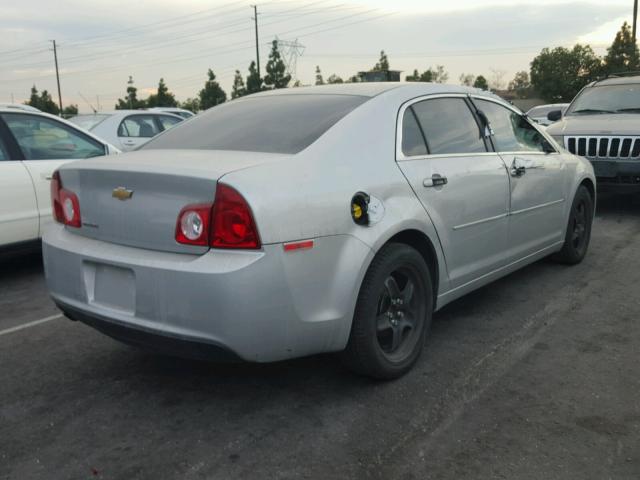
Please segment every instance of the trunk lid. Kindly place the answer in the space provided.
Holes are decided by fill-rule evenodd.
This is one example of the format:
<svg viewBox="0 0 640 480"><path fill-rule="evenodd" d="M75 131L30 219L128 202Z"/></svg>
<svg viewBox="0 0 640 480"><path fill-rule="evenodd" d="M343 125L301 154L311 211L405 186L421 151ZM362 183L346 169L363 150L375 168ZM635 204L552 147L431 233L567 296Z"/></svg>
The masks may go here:
<svg viewBox="0 0 640 480"><path fill-rule="evenodd" d="M82 226L78 229L70 229L74 233L98 240L135 247L169 252L197 254L206 252L209 247L178 244L175 240L175 231L178 214L183 207L189 204L213 202L217 180L229 172L276 160L282 156L270 154L243 152L187 150L144 150L121 155L76 162L63 166L60 171L63 187L72 190L79 198Z"/></svg>

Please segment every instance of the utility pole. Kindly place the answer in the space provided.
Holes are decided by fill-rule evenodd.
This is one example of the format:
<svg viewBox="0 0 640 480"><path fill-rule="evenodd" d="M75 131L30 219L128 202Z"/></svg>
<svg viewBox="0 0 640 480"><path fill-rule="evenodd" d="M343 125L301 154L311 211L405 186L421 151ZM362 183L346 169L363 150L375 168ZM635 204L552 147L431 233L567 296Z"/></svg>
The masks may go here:
<svg viewBox="0 0 640 480"><path fill-rule="evenodd" d="M636 44L637 20L638 4L638 0L634 0L633 24L632 33L633 37L634 45Z"/></svg>
<svg viewBox="0 0 640 480"><path fill-rule="evenodd" d="M57 84L58 93L59 101L59 108L60 110L59 115L62 116L62 112L63 108L62 106L61 91L59 73L57 55L56 42L55 40L51 40L53 45L53 48L55 65Z"/></svg>
<svg viewBox="0 0 640 480"><path fill-rule="evenodd" d="M252 7L254 11L254 17L253 17L255 25L255 30L256 52L256 59L258 76L260 77L260 64L259 47L258 24L258 18L257 5L252 5Z"/></svg>

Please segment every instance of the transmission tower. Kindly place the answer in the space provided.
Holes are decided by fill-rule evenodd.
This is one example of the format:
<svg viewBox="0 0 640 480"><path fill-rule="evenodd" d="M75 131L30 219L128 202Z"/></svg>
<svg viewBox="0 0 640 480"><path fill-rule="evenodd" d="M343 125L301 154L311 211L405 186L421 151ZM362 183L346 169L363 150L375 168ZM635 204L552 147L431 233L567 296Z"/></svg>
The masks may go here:
<svg viewBox="0 0 640 480"><path fill-rule="evenodd" d="M293 82L297 81L297 63L298 57L302 56L306 47L299 43L297 39L292 41L282 40L276 36L275 39L277 43L278 49L285 64L287 74L291 75Z"/></svg>

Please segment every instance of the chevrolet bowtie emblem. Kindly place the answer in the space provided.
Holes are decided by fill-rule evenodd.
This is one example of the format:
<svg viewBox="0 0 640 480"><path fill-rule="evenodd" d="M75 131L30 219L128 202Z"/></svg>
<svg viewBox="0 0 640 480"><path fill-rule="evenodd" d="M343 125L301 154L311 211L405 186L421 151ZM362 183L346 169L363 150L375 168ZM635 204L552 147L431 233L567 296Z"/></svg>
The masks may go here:
<svg viewBox="0 0 640 480"><path fill-rule="evenodd" d="M134 192L131 190L129 190L124 187L116 187L112 192L112 197L117 199L123 201L127 200L131 198Z"/></svg>

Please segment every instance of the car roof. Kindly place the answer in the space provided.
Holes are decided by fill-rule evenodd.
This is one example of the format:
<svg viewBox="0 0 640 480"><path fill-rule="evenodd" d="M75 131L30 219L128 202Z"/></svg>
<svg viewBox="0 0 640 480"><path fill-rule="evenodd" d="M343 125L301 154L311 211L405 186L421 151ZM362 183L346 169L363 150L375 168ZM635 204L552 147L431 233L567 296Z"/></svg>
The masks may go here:
<svg viewBox="0 0 640 480"><path fill-rule="evenodd" d="M633 76L615 76L615 75L605 79L593 82L590 86L616 85L640 84L640 76L637 75Z"/></svg>
<svg viewBox="0 0 640 480"><path fill-rule="evenodd" d="M19 111L40 112L42 111L38 109L29 105L24 104L12 103L0 103L0 109L12 111L21 110Z"/></svg>
<svg viewBox="0 0 640 480"><path fill-rule="evenodd" d="M291 95L326 94L341 95L355 95L373 97L392 90L405 92L409 94L421 95L455 93L481 95L493 98L500 98L490 92L485 91L475 88L463 86L425 82L358 82L354 83L349 83L291 88L276 89L258 93L250 96Z"/></svg>

